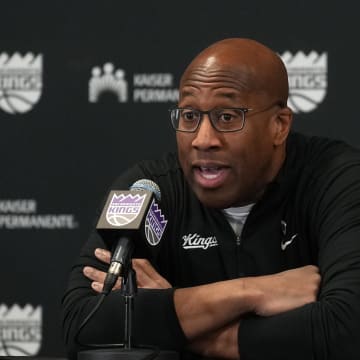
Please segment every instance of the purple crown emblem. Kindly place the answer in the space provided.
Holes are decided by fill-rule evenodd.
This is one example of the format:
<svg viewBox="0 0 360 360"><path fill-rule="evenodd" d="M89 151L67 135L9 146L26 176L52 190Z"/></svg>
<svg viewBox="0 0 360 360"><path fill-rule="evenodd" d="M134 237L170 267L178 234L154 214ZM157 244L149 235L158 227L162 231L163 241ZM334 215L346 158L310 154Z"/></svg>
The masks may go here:
<svg viewBox="0 0 360 360"><path fill-rule="evenodd" d="M145 194L143 195L135 194L137 195L127 194L128 195L120 194L118 195L114 194L110 204L110 206L119 205L130 204L134 205L138 204L141 205L146 195Z"/></svg>
<svg viewBox="0 0 360 360"><path fill-rule="evenodd" d="M164 216L161 212L161 211L157 203L155 202L153 202L151 206L150 210L157 220L157 221L161 226L161 227L165 228L167 221Z"/></svg>

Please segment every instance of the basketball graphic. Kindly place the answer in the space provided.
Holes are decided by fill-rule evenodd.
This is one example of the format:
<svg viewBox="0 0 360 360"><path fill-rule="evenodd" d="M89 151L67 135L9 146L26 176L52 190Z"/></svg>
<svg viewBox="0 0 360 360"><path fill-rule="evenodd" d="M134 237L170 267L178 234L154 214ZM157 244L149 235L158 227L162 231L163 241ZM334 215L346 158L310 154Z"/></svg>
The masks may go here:
<svg viewBox="0 0 360 360"><path fill-rule="evenodd" d="M149 243L149 244L154 246L158 244L160 240L156 235L156 234L153 230L149 222L146 222L145 225L145 234L146 238Z"/></svg>
<svg viewBox="0 0 360 360"><path fill-rule="evenodd" d="M325 97L325 90L312 89L304 90L299 89L295 89L290 92L289 101L289 107L296 113L313 111L323 100Z"/></svg>

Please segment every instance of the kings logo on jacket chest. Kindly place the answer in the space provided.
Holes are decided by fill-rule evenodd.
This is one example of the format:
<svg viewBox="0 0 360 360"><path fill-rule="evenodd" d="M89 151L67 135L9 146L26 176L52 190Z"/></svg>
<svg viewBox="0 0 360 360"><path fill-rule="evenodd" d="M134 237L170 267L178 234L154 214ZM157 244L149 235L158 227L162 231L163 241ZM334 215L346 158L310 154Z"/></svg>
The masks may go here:
<svg viewBox="0 0 360 360"><path fill-rule="evenodd" d="M182 247L185 249L202 249L206 250L211 247L218 246L218 242L215 236L211 236L205 237L200 235L196 233L190 233L187 235L182 236L183 242Z"/></svg>

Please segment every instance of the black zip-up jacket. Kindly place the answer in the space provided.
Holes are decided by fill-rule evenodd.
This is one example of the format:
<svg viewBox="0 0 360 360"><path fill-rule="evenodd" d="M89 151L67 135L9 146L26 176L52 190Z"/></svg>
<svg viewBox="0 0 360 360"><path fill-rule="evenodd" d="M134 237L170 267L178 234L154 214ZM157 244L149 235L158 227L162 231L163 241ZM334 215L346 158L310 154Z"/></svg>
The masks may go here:
<svg viewBox="0 0 360 360"><path fill-rule="evenodd" d="M175 154L168 154L160 161L143 161L115 180L113 189L126 189L138 179L151 179L159 185L162 194L161 209L168 223L160 243L156 246L150 245L143 234L135 241L135 257L146 257L174 287L186 287L245 276L266 275L309 264L319 265L322 278L318 301L275 316L261 317L249 314L240 319L239 348L241 359L309 360L314 359L360 359L360 152L341 142L322 138L291 134L288 139L286 160L279 174L250 212L239 242L221 210L205 208L198 200L186 182ZM140 290L135 301L134 337L136 342L179 351L186 357L186 339L177 320L173 302L173 290ZM103 239L94 231L82 250L79 260L72 270L68 287L63 299L64 335L71 358L81 348L74 343L74 336L80 323L97 302L98 295L90 288L90 281L82 275L83 266L88 265L107 270L93 255L95 247L105 247ZM118 290L108 296L95 316L82 331L80 338L83 343L113 343L123 341L124 305Z"/></svg>

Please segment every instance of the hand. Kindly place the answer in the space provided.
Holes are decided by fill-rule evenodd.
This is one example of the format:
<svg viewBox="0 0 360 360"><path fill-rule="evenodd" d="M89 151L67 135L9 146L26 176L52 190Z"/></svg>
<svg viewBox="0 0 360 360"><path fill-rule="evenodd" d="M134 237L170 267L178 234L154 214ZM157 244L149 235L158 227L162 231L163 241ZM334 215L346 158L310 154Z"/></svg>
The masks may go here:
<svg viewBox="0 0 360 360"><path fill-rule="evenodd" d="M170 288L172 287L170 283L157 272L147 259L133 259L132 262L133 268L136 272L137 284L139 288L161 289ZM102 291L104 281L106 273L97 269L92 267L86 266L83 270L84 275L93 281L91 285L94 290L98 292ZM111 257L111 253L104 249L95 249L95 256L100 260L105 263L110 264ZM121 279L119 278L114 286L113 290L120 289L121 285Z"/></svg>
<svg viewBox="0 0 360 360"><path fill-rule="evenodd" d="M260 291L259 295L255 303L255 313L261 316L269 316L288 311L312 302L316 301L321 279L318 267L311 265L302 267L271 275L247 278L245 285Z"/></svg>
<svg viewBox="0 0 360 360"><path fill-rule="evenodd" d="M93 267L85 266L83 269L83 274L92 281L91 285L92 289L97 292L101 293L106 275L106 273ZM94 253L96 257L100 260L105 263L110 264L111 257L111 253L106 250L97 248ZM121 278L119 277L116 282L112 290L117 290L121 288Z"/></svg>

